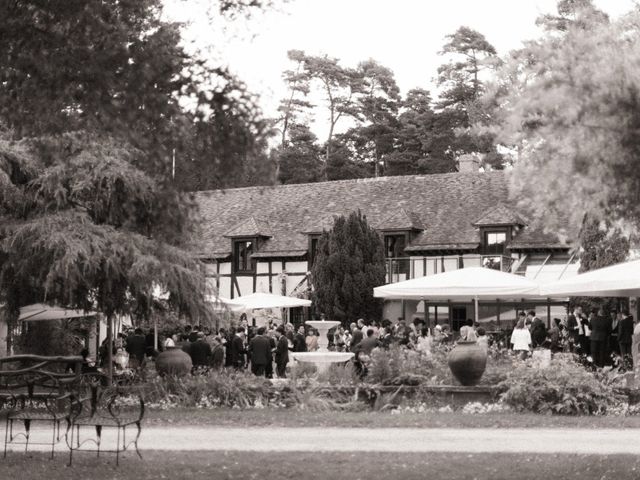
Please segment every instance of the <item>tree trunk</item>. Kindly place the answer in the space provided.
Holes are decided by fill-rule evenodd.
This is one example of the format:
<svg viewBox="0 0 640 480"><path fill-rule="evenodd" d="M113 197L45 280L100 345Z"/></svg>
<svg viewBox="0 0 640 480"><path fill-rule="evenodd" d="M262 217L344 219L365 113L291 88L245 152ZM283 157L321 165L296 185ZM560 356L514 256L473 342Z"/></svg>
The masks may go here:
<svg viewBox="0 0 640 480"><path fill-rule="evenodd" d="M107 384L110 386L113 380L113 314L108 314L107 317Z"/></svg>

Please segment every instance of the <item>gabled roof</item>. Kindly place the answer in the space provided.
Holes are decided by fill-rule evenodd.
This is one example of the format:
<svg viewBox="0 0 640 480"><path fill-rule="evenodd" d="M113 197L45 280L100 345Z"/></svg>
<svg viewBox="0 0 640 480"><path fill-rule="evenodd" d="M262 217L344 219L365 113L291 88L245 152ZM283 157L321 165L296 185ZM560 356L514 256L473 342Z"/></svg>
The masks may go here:
<svg viewBox="0 0 640 480"><path fill-rule="evenodd" d="M424 226L419 216L414 212L409 211L403 208L402 208L393 212L374 227L379 230L384 231L406 231L415 230L417 231L424 230Z"/></svg>
<svg viewBox="0 0 640 480"><path fill-rule="evenodd" d="M501 203L488 211L473 223L477 226L491 226L514 225L525 226L527 223L520 214L511 208Z"/></svg>
<svg viewBox="0 0 640 480"><path fill-rule="evenodd" d="M254 187L198 192L194 195L200 211L202 236L199 256L206 258L221 258L231 255L231 237L241 236L270 235L261 245L258 254L263 257L301 255L309 249L309 233L320 233L323 228L331 228L333 217L359 210L366 216L369 224L379 228L386 222L390 225L422 225L422 229L407 247L407 251L458 250L472 250L478 247L480 240L479 228L475 223L501 204L515 211L515 202L508 197L509 171L425 175L385 177L302 184ZM522 233L530 233L529 244L540 238L548 246L549 238L526 228L517 233L516 242ZM560 240L551 238L551 244L562 248Z"/></svg>
<svg viewBox="0 0 640 480"><path fill-rule="evenodd" d="M259 220L252 216L234 226L223 235L226 237L234 238L243 237L272 237L271 230L267 221L265 220Z"/></svg>

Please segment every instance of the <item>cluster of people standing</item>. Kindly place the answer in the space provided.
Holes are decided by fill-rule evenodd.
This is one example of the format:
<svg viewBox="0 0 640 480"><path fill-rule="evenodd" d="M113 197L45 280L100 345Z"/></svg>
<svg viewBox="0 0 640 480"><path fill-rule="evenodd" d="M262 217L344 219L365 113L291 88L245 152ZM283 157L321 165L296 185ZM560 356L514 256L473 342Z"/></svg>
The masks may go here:
<svg viewBox="0 0 640 480"><path fill-rule="evenodd" d="M582 355L591 360L595 366L601 368L605 366L615 364L618 360L622 369L630 369L633 365L631 350L633 334L640 334L640 325L634 325L634 318L626 311L612 311L607 314L603 308L594 309L585 315L581 306L576 306L564 321L557 318L553 319L549 328L538 318L533 310L527 313L521 312L511 336L512 349L524 358L535 348L548 348L553 352L570 352Z"/></svg>

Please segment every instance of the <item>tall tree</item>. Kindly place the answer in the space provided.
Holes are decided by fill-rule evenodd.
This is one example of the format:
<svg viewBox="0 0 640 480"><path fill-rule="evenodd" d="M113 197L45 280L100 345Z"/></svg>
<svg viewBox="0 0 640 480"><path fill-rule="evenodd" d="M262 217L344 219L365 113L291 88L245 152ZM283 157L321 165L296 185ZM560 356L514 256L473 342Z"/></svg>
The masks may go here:
<svg viewBox="0 0 640 480"><path fill-rule="evenodd" d="M455 132L432 108L432 99L430 93L426 90L417 88L409 91L401 104L401 112L398 118L398 125L394 147L394 151L387 159L388 166L387 175L427 174L438 173L443 173L455 171L455 158L449 146L455 137Z"/></svg>
<svg viewBox="0 0 640 480"><path fill-rule="evenodd" d="M484 91L484 84L481 78L484 71L495 68L498 62L495 49L482 34L468 27L462 26L454 34L449 35L441 53L451 59L438 68L438 85L442 88L437 105L438 109L438 121L441 131L445 132L444 140L448 137L449 149L456 157L464 153L480 153L484 154L494 151L492 139L486 135L475 135L471 128L474 119L473 115L478 113L480 97ZM451 137L448 132L454 131L455 135Z"/></svg>
<svg viewBox="0 0 640 480"><path fill-rule="evenodd" d="M400 97L399 90L392 71L373 60L370 59L359 64L357 70L361 83L354 107L355 118L363 122L363 124L353 128L351 134L354 139L362 157L367 157L374 166L374 177L386 173L386 157L393 151L395 134L397 129L397 116Z"/></svg>
<svg viewBox="0 0 640 480"><path fill-rule="evenodd" d="M384 283L385 275L384 250L380 237L376 231L370 227L362 214L353 212L347 217L337 217L332 230L324 232L319 242L318 253L312 268L313 301L320 312L324 313L329 318L339 320L345 324L358 318L379 319L382 312L382 302L378 299L373 298L373 288Z"/></svg>
<svg viewBox="0 0 640 480"><path fill-rule="evenodd" d="M19 0L0 4L0 127L5 128L0 139L0 298L14 318L20 306L39 300L87 309L97 308L108 317L132 311L132 305L150 305L155 285L168 290L172 304L197 316L206 311L203 265L195 259L197 235L193 206L188 196L177 191L171 177L171 149L192 125L209 119L209 113L225 101L220 98L236 99L237 110L253 108L242 86L224 72L190 56L181 48L179 26L161 20L161 0L142 0L134 2L107 2ZM180 106L189 98L192 109L185 111Z"/></svg>
<svg viewBox="0 0 640 480"><path fill-rule="evenodd" d="M325 104L328 110L328 117L329 129L325 146L325 166L331 161L332 144L336 126L341 119L349 115L355 115L354 102L354 95L361 89L361 80L356 70L342 67L337 59L326 56L313 56L302 54L305 75L318 85L324 97Z"/></svg>
<svg viewBox="0 0 640 480"><path fill-rule="evenodd" d="M304 52L297 50L291 50L286 53L289 59L295 66L290 70L286 70L283 74L283 78L288 88L288 96L281 100L278 110L282 117L279 119L281 134L280 146L284 148L290 123L294 122L300 124L302 120L298 117L302 112L312 107L312 105L306 98L310 91L310 79L309 72L304 69L305 56Z"/></svg>
<svg viewBox="0 0 640 480"><path fill-rule="evenodd" d="M336 135L333 141L333 152L330 160L326 167L326 174L327 180L341 180L361 178L368 178L374 176L371 159L367 150L362 148L362 139L358 136L357 129L351 129L343 134Z"/></svg>
<svg viewBox="0 0 640 480"><path fill-rule="evenodd" d="M302 183L311 183L321 181L324 174L324 167L322 159L322 151L317 142L317 138L306 125L291 124L289 128L289 137L284 146L274 150L272 154L276 157L275 162L280 165L278 181L283 184Z"/></svg>
<svg viewBox="0 0 640 480"><path fill-rule="evenodd" d="M547 228L576 239L586 212L598 220L621 221L633 229L640 225L640 141L640 79L640 15L637 10L613 23L603 21L601 16L588 9L579 12L580 22L568 23L565 33L548 32L513 57L501 72L499 79L505 93L499 100L503 106L496 131L504 144L513 146L518 152L513 188L524 193L523 198L533 214L533 219Z"/></svg>

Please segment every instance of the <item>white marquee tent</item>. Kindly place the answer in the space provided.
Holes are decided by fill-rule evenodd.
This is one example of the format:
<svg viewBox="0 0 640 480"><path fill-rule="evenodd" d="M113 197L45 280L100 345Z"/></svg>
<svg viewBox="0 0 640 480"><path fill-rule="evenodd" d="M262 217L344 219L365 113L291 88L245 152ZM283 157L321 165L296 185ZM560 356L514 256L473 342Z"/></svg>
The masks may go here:
<svg viewBox="0 0 640 480"><path fill-rule="evenodd" d="M247 309L283 308L304 307L309 307L313 303L309 300L266 293L254 293L246 295L230 300L225 301L226 305L237 306Z"/></svg>
<svg viewBox="0 0 640 480"><path fill-rule="evenodd" d="M478 319L478 308L477 301L482 300L503 300L540 299L540 285L533 280L517 275L492 269L479 267L470 267L385 285L374 288L374 298L416 300L443 301L451 300L456 301L475 302L476 322Z"/></svg>
<svg viewBox="0 0 640 480"><path fill-rule="evenodd" d="M76 310L68 309L39 303L26 306L20 308L19 321L46 321L70 319L74 318L89 317L97 315L97 312L92 311Z"/></svg>
<svg viewBox="0 0 640 480"><path fill-rule="evenodd" d="M548 283L541 286L541 294L545 296L582 296L605 297L631 297L640 296L640 259L587 272L571 277Z"/></svg>

